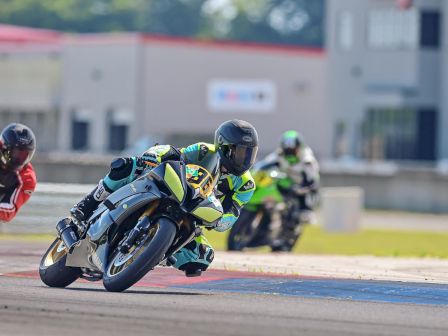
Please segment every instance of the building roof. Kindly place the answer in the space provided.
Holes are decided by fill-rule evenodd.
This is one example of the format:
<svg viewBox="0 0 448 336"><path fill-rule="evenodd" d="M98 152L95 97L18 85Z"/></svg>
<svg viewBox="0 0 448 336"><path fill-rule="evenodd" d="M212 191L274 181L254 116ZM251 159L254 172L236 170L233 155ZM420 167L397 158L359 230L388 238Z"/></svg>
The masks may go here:
<svg viewBox="0 0 448 336"><path fill-rule="evenodd" d="M290 54L298 54L312 56L324 55L324 49L320 48L286 45L220 40L203 40L187 37L180 37L131 32L113 33L70 34L51 30L41 29L11 25L0 24L0 42L6 45L29 44L43 44L47 45L63 43L75 44L79 43L83 44L88 43L94 44L133 43L158 44L176 46L186 46L196 48L223 49L233 51L276 52Z"/></svg>
<svg viewBox="0 0 448 336"><path fill-rule="evenodd" d="M7 43L55 43L59 42L62 36L62 33L56 31L41 29L26 27L17 26L4 24L0 24L0 42Z"/></svg>

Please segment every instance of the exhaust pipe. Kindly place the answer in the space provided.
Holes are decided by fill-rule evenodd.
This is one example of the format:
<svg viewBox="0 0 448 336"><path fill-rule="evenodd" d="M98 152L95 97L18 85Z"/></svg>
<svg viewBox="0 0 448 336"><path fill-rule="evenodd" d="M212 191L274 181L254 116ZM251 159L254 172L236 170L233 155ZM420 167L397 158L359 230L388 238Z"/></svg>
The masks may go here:
<svg viewBox="0 0 448 336"><path fill-rule="evenodd" d="M79 240L79 238L77 232L77 228L70 218L65 218L60 221L56 226L57 231L60 238L64 243L70 254L73 250L73 249Z"/></svg>

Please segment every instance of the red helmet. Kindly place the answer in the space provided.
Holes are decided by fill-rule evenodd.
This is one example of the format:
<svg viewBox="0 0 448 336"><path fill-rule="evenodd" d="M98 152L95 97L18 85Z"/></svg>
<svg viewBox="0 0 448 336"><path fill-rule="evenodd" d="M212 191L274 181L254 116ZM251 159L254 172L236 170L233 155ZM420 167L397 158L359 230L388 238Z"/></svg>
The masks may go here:
<svg viewBox="0 0 448 336"><path fill-rule="evenodd" d="M12 123L3 130L0 136L0 167L4 169L12 171L20 169L28 163L30 162L34 154L36 146L36 142L34 134L30 128L22 124L16 123Z"/></svg>

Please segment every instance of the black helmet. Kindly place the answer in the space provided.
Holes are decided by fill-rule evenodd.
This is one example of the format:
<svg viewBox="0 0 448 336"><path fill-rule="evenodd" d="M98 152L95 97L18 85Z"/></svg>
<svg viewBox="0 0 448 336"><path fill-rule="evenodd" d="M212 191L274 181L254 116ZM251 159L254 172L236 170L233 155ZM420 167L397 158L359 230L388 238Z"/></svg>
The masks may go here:
<svg viewBox="0 0 448 336"><path fill-rule="evenodd" d="M0 167L11 171L20 169L25 165L30 162L34 154L36 146L36 142L35 137L30 128L22 124L16 123L12 123L3 130L0 136Z"/></svg>
<svg viewBox="0 0 448 336"><path fill-rule="evenodd" d="M283 133L281 140L281 153L287 158L291 157L292 158L297 158L298 155L303 143L303 138L301 134L299 132L295 131L287 131Z"/></svg>
<svg viewBox="0 0 448 336"><path fill-rule="evenodd" d="M234 175L239 176L251 168L255 161L258 148L258 136L254 127L248 122L234 119L221 124L215 133L215 146L221 158L221 164L229 173Z"/></svg>

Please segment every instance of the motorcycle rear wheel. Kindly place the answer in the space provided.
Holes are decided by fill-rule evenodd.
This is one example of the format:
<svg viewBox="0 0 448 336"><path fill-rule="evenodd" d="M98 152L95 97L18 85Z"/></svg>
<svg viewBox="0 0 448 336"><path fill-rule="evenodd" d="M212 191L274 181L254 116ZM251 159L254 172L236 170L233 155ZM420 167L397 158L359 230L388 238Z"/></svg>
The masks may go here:
<svg viewBox="0 0 448 336"><path fill-rule="evenodd" d="M39 268L39 274L41 279L47 286L52 287L63 288L69 285L78 279L82 273L79 268L71 267L66 266L67 249L65 247L62 241L58 238L56 238L42 257Z"/></svg>

